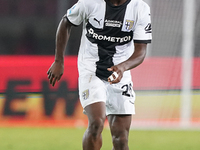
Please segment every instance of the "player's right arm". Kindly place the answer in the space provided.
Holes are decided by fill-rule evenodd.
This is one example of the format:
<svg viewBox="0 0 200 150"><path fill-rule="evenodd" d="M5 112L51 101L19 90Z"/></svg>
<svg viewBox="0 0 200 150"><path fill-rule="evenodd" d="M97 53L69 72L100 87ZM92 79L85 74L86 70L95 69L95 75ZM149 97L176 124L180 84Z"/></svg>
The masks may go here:
<svg viewBox="0 0 200 150"><path fill-rule="evenodd" d="M63 17L58 26L56 34L56 43L55 56L55 60L52 64L47 73L48 74L48 78L51 85L54 86L57 80L58 81L59 81L63 73L64 69L64 61L65 51L70 34L71 29L72 25L67 19L66 17Z"/></svg>
<svg viewBox="0 0 200 150"><path fill-rule="evenodd" d="M58 28L57 27L56 40L55 59L55 60L47 72L50 83L53 87L55 85L56 81L59 81L63 73L64 69L64 56L67 43L70 35L71 27L80 25L85 19L86 15L85 14L85 7L84 2L88 2L85 0L79 0L78 2L69 9L68 10L66 15L64 15L64 16L60 22Z"/></svg>

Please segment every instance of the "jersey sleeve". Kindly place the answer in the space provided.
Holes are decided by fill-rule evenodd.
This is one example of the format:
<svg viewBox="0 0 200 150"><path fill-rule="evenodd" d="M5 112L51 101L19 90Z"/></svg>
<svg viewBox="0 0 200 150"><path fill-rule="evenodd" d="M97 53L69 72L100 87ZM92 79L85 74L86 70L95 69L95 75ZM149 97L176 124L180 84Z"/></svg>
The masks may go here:
<svg viewBox="0 0 200 150"><path fill-rule="evenodd" d="M138 13L138 22L136 24L133 37L134 43L151 43L152 37L152 29L151 24L150 7L145 3L143 3L141 8L139 12Z"/></svg>
<svg viewBox="0 0 200 150"><path fill-rule="evenodd" d="M69 22L76 26L81 24L83 21L85 17L85 9L84 2L80 0L78 2L69 9L67 10L67 14L64 16L67 18Z"/></svg>

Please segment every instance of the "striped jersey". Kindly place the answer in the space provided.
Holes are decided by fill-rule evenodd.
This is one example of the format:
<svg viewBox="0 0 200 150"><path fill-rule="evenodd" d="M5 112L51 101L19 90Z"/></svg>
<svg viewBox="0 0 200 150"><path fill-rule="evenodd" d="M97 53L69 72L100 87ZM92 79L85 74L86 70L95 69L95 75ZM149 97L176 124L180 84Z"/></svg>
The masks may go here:
<svg viewBox="0 0 200 150"><path fill-rule="evenodd" d="M98 78L105 80L113 73L108 71L107 72L107 68L120 63L126 60L131 56L134 51L134 43L150 43L152 38L151 31L151 27L150 8L146 3L141 0L128 0L123 4L119 6L115 6L111 4L108 0L92 0L92 2L89 0L79 0L75 5L68 9L66 16L69 22L76 26L83 23L83 28L81 42L79 50L78 59L78 65L79 75L83 75L87 73L95 73ZM123 78L130 77L130 71L125 71Z"/></svg>

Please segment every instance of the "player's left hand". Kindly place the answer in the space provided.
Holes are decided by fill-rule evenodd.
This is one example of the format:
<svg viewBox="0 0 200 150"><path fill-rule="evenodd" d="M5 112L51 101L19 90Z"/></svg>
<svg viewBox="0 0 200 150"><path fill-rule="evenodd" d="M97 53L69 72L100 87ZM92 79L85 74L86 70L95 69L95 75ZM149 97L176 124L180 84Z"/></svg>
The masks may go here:
<svg viewBox="0 0 200 150"><path fill-rule="evenodd" d="M113 72L109 78L108 76L108 81L110 84L114 84L120 82L123 76L123 72L125 71L123 66L121 65L115 65L117 66L113 66L109 68L107 68L107 70Z"/></svg>

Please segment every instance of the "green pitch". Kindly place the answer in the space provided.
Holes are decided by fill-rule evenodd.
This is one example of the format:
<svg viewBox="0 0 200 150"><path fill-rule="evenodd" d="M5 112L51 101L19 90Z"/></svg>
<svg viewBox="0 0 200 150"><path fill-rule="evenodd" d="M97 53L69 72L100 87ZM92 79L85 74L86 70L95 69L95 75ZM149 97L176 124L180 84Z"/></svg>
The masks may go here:
<svg viewBox="0 0 200 150"><path fill-rule="evenodd" d="M81 150L82 137L84 133L85 129L80 129L58 128L0 128L0 150ZM195 131L185 130L131 130L130 135L129 144L130 150L200 150L200 130ZM102 150L112 150L111 138L110 133L108 129L104 129L103 134L103 145Z"/></svg>

